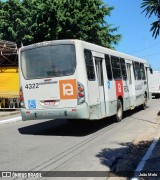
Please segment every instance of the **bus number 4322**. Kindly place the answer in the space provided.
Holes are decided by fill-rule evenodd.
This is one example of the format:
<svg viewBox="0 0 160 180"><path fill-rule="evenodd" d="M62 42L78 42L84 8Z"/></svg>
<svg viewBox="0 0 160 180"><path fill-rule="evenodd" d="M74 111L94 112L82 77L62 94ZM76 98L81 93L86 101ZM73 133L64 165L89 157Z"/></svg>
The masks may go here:
<svg viewBox="0 0 160 180"><path fill-rule="evenodd" d="M25 87L27 89L34 89L39 88L39 83L33 83L31 84L26 84Z"/></svg>

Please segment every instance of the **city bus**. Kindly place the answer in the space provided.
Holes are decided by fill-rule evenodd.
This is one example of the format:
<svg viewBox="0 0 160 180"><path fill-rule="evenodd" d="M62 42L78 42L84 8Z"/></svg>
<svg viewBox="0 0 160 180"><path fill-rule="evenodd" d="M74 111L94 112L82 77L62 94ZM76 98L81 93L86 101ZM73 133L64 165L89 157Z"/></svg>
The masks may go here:
<svg viewBox="0 0 160 180"><path fill-rule="evenodd" d="M38 43L22 47L19 51L19 65L20 91L19 93L20 99L22 120L29 120L52 119L66 119L73 122L79 119L92 120L96 120L111 116L115 116L115 121L121 121L124 111L140 106L144 109L147 107L147 103L150 98L149 85L148 79L150 67L145 60L90 43L79 40L73 40L56 40Z"/></svg>

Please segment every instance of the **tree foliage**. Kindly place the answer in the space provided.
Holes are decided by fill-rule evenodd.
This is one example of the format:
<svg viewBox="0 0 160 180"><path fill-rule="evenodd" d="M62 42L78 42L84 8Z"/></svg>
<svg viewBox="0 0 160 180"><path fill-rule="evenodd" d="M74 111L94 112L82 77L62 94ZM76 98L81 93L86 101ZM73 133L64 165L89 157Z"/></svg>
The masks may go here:
<svg viewBox="0 0 160 180"><path fill-rule="evenodd" d="M147 17L148 15L149 19L153 14L157 17L157 21L156 21L151 24L151 28L150 31L152 31L152 34L156 39L158 35L159 37L160 31L160 0L143 0L142 5L141 3L141 8L143 8L143 12L147 13L146 14Z"/></svg>
<svg viewBox="0 0 160 180"><path fill-rule="evenodd" d="M107 5L101 0L37 0L10 0L3 2L0 0L0 39L3 39L17 42L18 45L22 44L26 45L47 40L62 39L79 39L83 40L100 45L111 48L121 40L121 35L115 33L118 28L112 26L106 22L106 17L110 15L113 8Z"/></svg>

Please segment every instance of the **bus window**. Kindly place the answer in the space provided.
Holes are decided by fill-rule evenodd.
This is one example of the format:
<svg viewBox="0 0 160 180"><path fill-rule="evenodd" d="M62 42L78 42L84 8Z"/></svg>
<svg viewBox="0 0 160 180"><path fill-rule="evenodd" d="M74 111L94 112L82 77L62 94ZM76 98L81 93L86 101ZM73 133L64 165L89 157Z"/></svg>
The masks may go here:
<svg viewBox="0 0 160 180"><path fill-rule="evenodd" d="M120 58L121 69L123 78L123 80L127 80L127 76L126 69L125 60L122 58Z"/></svg>
<svg viewBox="0 0 160 180"><path fill-rule="evenodd" d="M106 67L107 72L108 80L112 80L112 70L111 66L110 59L109 55L105 55L105 59Z"/></svg>
<svg viewBox="0 0 160 180"><path fill-rule="evenodd" d="M29 49L25 51L22 51L22 58L21 62L22 68L22 72L24 76L25 79L35 79L42 78L55 77L68 76L74 74L76 66L76 60L75 49L74 45L64 45L60 44L62 45L55 45L43 47Z"/></svg>
<svg viewBox="0 0 160 180"><path fill-rule="evenodd" d="M85 49L84 51L86 66L88 80L93 81L91 80L95 80L95 74L93 62L92 54L90 50Z"/></svg>
<svg viewBox="0 0 160 180"><path fill-rule="evenodd" d="M139 62L134 62L134 71L135 79L137 80L141 80L141 73L140 66Z"/></svg>
<svg viewBox="0 0 160 180"><path fill-rule="evenodd" d="M140 67L142 79L145 80L146 80L146 77L144 68L144 64L142 63L140 63Z"/></svg>
<svg viewBox="0 0 160 180"><path fill-rule="evenodd" d="M104 84L103 77L103 73L102 60L101 58L95 57L95 62L97 75L98 81L99 82L99 86L103 86Z"/></svg>
<svg viewBox="0 0 160 180"><path fill-rule="evenodd" d="M114 79L121 79L122 78L120 64L119 58L114 56L111 56L111 60L112 66L113 75Z"/></svg>

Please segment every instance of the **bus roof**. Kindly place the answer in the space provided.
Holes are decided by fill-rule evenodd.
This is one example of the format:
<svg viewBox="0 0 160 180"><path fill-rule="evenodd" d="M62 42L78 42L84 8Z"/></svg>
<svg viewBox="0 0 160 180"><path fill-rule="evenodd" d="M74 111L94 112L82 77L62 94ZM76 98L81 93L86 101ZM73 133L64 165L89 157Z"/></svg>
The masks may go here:
<svg viewBox="0 0 160 180"><path fill-rule="evenodd" d="M130 54L127 54L114 50L98 45L91 43L81 40L75 39L62 39L64 40L59 40L45 41L33 44L27 46L23 46L21 49L22 51L25 50L34 48L44 46L58 44L73 44L78 43L82 44L86 47L87 47L93 51L103 53L109 54L114 56L115 54L115 56L119 55L118 56L126 59L129 60L137 61L142 62L146 64L148 64L146 60L144 59L129 55Z"/></svg>

